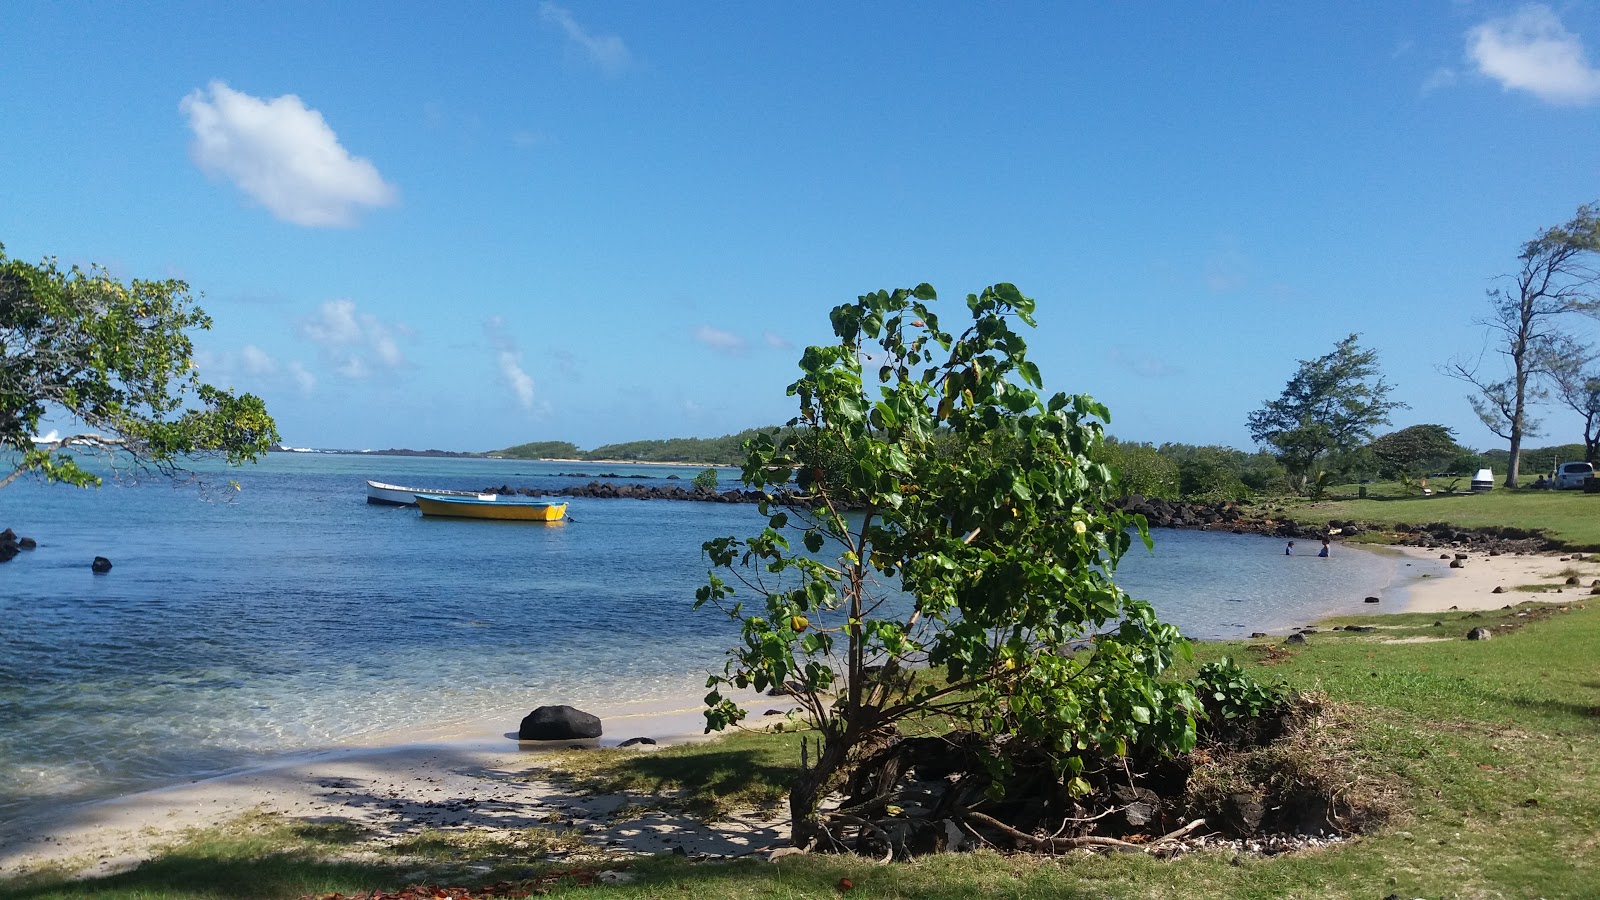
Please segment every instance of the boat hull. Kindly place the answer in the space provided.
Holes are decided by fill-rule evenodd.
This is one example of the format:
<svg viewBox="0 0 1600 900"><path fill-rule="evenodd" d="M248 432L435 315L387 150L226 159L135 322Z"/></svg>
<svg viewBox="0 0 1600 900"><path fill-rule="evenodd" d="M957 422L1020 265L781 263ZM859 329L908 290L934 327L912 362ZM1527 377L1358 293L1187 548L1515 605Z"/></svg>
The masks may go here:
<svg viewBox="0 0 1600 900"><path fill-rule="evenodd" d="M531 521L554 522L564 520L567 503L532 503L520 502L504 503L435 495L425 493L416 495L416 502L422 514L428 516L507 521Z"/></svg>
<svg viewBox="0 0 1600 900"><path fill-rule="evenodd" d="M368 504L402 506L416 506L415 496L419 493L425 493L436 496L466 498L489 502L494 501L497 495L490 493L463 491L439 490L406 487L368 480L367 485L367 500Z"/></svg>

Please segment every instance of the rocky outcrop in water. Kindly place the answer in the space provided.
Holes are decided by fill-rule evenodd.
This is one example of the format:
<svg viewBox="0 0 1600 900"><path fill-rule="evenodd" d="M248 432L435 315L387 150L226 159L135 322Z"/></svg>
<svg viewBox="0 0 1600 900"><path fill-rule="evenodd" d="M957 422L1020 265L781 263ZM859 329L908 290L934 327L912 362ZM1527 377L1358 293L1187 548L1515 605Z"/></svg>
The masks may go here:
<svg viewBox="0 0 1600 900"><path fill-rule="evenodd" d="M10 528L6 528L0 535L0 562L7 562L24 550L31 550L36 547L36 543L32 538L19 536Z"/></svg>

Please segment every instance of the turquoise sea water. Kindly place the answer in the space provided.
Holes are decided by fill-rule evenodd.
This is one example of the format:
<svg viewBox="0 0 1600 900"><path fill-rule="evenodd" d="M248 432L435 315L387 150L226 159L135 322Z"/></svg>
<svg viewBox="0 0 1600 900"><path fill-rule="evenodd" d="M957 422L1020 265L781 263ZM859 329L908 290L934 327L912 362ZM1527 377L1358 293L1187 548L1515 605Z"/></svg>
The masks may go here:
<svg viewBox="0 0 1600 900"><path fill-rule="evenodd" d="M573 500L564 526L424 519L414 510L365 504L365 478L412 486L469 489L503 484L552 488L589 481L558 473L645 475L633 484L685 484L700 468L276 453L259 465L213 477L209 494L159 481L86 490L21 482L0 491L0 525L39 540L39 548L0 566L0 820L46 804L94 798L269 761L274 755L389 740L497 718L508 731L534 705L565 702L600 709L626 701L677 705L704 692L704 679L736 636L732 622L689 607L707 569L698 545L714 535L752 533L762 522L753 506L637 500ZM1118 582L1196 638L1234 637L1301 624L1333 609L1353 609L1397 579L1393 559L1340 547L1332 559L1283 556L1281 540L1207 532L1158 531L1153 555L1136 546L1124 562ZM89 570L97 554L115 563L105 576ZM243 490L214 489L233 476Z"/></svg>

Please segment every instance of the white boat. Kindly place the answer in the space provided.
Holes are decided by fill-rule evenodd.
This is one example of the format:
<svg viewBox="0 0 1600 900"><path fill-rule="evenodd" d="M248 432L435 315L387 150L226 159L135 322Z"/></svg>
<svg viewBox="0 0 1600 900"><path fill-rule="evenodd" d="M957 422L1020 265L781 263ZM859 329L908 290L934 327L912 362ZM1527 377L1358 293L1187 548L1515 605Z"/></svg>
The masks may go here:
<svg viewBox="0 0 1600 900"><path fill-rule="evenodd" d="M490 493L417 488L401 486L367 480L367 500L368 504L412 506L416 505L416 493L422 493L437 496L464 498L487 502L495 501L498 495Z"/></svg>

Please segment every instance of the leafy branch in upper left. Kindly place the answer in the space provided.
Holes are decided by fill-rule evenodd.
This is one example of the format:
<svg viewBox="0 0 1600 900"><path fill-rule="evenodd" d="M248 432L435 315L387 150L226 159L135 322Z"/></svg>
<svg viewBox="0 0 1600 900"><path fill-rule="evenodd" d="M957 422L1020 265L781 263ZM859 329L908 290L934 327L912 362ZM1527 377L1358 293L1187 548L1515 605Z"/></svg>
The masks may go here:
<svg viewBox="0 0 1600 900"><path fill-rule="evenodd" d="M181 472L184 460L216 454L234 465L260 457L279 439L275 424L259 397L214 387L199 380L189 330L210 328L211 320L193 301L187 284L178 280L120 282L102 267L60 269L53 258L35 265L8 258L0 244L0 450L8 451L0 488L27 473L79 486L100 485L102 477L79 465L79 455L99 455L113 471L153 470L168 476ZM63 417L71 422L76 432L49 442L35 442L42 423Z"/></svg>

